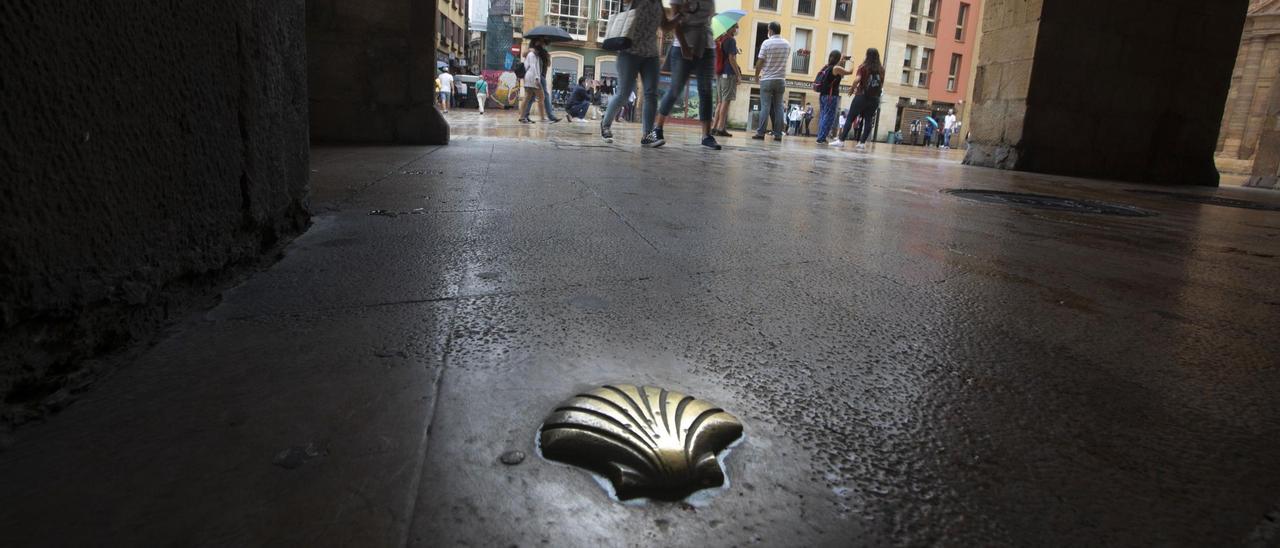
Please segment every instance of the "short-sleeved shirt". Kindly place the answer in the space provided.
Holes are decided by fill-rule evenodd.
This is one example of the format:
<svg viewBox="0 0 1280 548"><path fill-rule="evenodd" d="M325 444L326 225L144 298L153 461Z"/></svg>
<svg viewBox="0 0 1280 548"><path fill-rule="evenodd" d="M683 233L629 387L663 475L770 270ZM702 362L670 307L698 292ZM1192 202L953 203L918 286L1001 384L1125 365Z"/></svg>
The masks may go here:
<svg viewBox="0 0 1280 548"><path fill-rule="evenodd" d="M631 9L636 10L629 35L632 40L632 45L626 52L641 58L654 58L659 57L658 38L657 33L665 15L661 0L632 0Z"/></svg>
<svg viewBox="0 0 1280 548"><path fill-rule="evenodd" d="M475 88L477 94L487 94L488 90L487 81L481 79L476 81Z"/></svg>
<svg viewBox="0 0 1280 548"><path fill-rule="evenodd" d="M735 38L731 37L726 37L721 41L719 51L718 49L716 60L716 73L722 75L729 75L731 76L736 74L732 65L731 58L739 53Z"/></svg>
<svg viewBox="0 0 1280 548"><path fill-rule="evenodd" d="M776 34L762 43L757 58L763 61L760 72L760 81L775 80L785 80L786 61L790 54L791 46L787 41Z"/></svg>
<svg viewBox="0 0 1280 548"><path fill-rule="evenodd" d="M454 85L454 78L450 73L446 72L440 75L438 79L440 83L439 91L443 93L452 93Z"/></svg>

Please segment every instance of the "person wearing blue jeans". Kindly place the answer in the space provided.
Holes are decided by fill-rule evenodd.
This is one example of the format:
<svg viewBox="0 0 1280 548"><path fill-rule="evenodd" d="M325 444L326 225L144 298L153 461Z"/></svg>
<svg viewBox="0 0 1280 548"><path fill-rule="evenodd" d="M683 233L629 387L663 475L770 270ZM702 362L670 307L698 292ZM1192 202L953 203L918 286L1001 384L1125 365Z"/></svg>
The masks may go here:
<svg viewBox="0 0 1280 548"><path fill-rule="evenodd" d="M658 118L654 131L659 139L663 138L663 127L674 106L675 102L687 85L690 76L695 75L697 79L699 117L703 131L702 146L718 151L722 148L711 134L711 125L714 102L712 89L715 49L704 48L702 56L692 59L685 59L679 46L673 44L668 54L672 71L671 86L664 95L659 105Z"/></svg>
<svg viewBox="0 0 1280 548"><path fill-rule="evenodd" d="M820 105L819 124L817 140L817 144L826 144L828 136L836 124L839 111L840 98L839 94L841 81L844 76L851 74L849 70L844 68L844 62L849 60L850 56L843 56L841 51L835 50L829 53L827 65L819 72L826 74L825 86L820 91Z"/></svg>
<svg viewBox="0 0 1280 548"><path fill-rule="evenodd" d="M652 136L657 111L660 64L658 57L643 57L624 51L619 53L617 60L618 80L617 91L607 105L601 124L602 136L606 142L613 142L611 126L621 108L630 98L631 92L635 89L637 77L642 81L643 91L642 146L649 148L660 147L665 142Z"/></svg>
<svg viewBox="0 0 1280 548"><path fill-rule="evenodd" d="M601 122L601 136L605 142L613 143L611 127L620 109L634 101L637 75L641 78L643 85L643 129L641 145L648 148L661 147L665 142L653 128L657 109L659 73L660 68L657 32L667 22L662 0L623 0L627 6L634 14L628 36L631 40L630 46L618 52L617 62L618 78L609 91L612 95Z"/></svg>

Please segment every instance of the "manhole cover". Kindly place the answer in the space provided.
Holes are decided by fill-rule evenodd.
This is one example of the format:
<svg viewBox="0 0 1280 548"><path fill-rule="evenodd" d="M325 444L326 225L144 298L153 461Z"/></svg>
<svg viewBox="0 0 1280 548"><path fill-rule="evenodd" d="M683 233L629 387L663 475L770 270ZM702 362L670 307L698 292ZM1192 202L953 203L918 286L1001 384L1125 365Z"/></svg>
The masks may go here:
<svg viewBox="0 0 1280 548"><path fill-rule="evenodd" d="M949 189L942 192L965 199L981 202L1028 207L1040 209L1080 213L1134 217L1143 217L1154 216L1155 213L1131 206L1113 203L1045 195L978 189Z"/></svg>
<svg viewBox="0 0 1280 548"><path fill-rule="evenodd" d="M708 402L662 388L627 385L608 385L574 397L562 403L547 418L539 431L539 448L545 458L584 468L606 478L613 486L617 499L626 500L644 497L669 501L681 500L700 490L722 486L726 480L718 455L743 435L743 427L737 418Z"/></svg>
<svg viewBox="0 0 1280 548"><path fill-rule="evenodd" d="M1138 189L1129 189L1128 192L1142 194L1164 196L1181 201L1226 207L1268 211L1280 211L1280 205L1276 205L1244 200L1197 194Z"/></svg>

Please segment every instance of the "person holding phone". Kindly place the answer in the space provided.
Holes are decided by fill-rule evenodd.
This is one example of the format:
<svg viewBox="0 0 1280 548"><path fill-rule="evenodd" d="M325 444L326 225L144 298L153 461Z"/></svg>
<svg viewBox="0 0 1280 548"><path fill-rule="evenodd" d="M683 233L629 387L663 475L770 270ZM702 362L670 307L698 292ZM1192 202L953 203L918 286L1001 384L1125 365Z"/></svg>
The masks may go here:
<svg viewBox="0 0 1280 548"><path fill-rule="evenodd" d="M818 144L828 144L827 136L836 128L835 124L840 108L840 84L843 77L853 73L843 66L850 60L850 56L844 55L838 50L834 50L829 53L827 65L819 73L819 79L825 78L822 82L822 87L819 91L820 99L819 111Z"/></svg>

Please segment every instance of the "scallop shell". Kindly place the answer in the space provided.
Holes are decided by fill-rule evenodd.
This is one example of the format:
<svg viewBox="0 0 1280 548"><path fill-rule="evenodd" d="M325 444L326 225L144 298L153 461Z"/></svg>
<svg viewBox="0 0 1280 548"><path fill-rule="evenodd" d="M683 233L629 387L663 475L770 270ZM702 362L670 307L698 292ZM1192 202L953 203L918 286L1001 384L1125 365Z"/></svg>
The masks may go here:
<svg viewBox="0 0 1280 548"><path fill-rule="evenodd" d="M544 457L590 470L608 479L613 484L617 497L622 500L644 497L662 500L680 500L699 490L723 485L725 480L717 455L742 435L743 427L737 418L708 402L662 388L627 385L608 385L566 400L548 416L540 430L540 447Z"/></svg>

